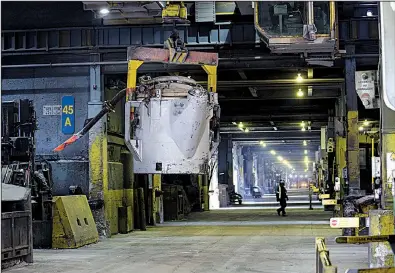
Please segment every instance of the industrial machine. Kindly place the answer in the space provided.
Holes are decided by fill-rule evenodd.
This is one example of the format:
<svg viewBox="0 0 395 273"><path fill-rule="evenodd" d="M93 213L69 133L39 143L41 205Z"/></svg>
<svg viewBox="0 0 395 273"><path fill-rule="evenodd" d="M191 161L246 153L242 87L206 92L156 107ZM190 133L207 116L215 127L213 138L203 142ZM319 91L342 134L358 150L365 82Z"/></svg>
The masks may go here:
<svg viewBox="0 0 395 273"><path fill-rule="evenodd" d="M136 91L137 100L126 104L126 136L130 132L134 132L134 140L128 138L126 143L135 156L134 173L150 173L173 174L180 173L203 174L207 171L211 143L216 141L214 133L210 128L210 120L214 115L214 108L219 106L216 94L208 92L193 80L185 77L164 76L152 79L148 77L140 78L140 84ZM131 107L134 107L134 120L131 127L129 114Z"/></svg>
<svg viewBox="0 0 395 273"><path fill-rule="evenodd" d="M318 1L301 2L297 1L260 1L254 3L255 23L255 27L261 39L273 53L284 54L288 53L295 54L300 54L309 64L314 65L332 66L336 51L335 10L335 2L331 1L326 2Z"/></svg>
<svg viewBox="0 0 395 273"><path fill-rule="evenodd" d="M182 1L178 2L171 1L167 1L165 6L162 10L162 15L163 23L187 23L187 9L183 2Z"/></svg>
<svg viewBox="0 0 395 273"><path fill-rule="evenodd" d="M52 196L51 191L52 185L50 165L46 162L35 161L35 153L34 134L37 127L36 122L35 113L32 101L24 100L6 102L2 103L2 161L2 183L31 189L32 209L31 207L33 232L34 236L34 245L39 247L44 246L50 246L51 239L52 207Z"/></svg>
<svg viewBox="0 0 395 273"><path fill-rule="evenodd" d="M9 256L2 255L2 260L11 259L17 257L28 257L31 262L31 252L27 249L38 248L73 248L97 241L97 229L93 226L79 231L73 228L74 225L81 225L81 218L87 226L89 221L94 222L85 196L77 195L72 196L52 197L53 184L50 164L46 160L37 160L35 150L35 133L37 125L33 101L27 100L2 102L2 154L1 158L2 166L1 178L2 182L2 206L4 205L6 215L2 215L2 225L10 228L2 228L2 236L13 236L12 245L1 250ZM74 212L71 216L70 205L78 207L80 211ZM27 219L15 219L21 215ZM9 224L9 219L12 219L13 223ZM9 215L13 212L16 216ZM18 246L18 242L23 244Z"/></svg>
<svg viewBox="0 0 395 273"><path fill-rule="evenodd" d="M1 129L2 137L1 162L2 168L1 172L2 186L2 263L10 266L14 262L21 260L32 262L33 235L32 234L32 220L38 219L41 220L45 219L51 211L51 204L47 202L50 194L47 182L42 172L36 171L34 157L34 132L36 128L35 112L32 106L32 102L28 100L2 102L2 125Z"/></svg>

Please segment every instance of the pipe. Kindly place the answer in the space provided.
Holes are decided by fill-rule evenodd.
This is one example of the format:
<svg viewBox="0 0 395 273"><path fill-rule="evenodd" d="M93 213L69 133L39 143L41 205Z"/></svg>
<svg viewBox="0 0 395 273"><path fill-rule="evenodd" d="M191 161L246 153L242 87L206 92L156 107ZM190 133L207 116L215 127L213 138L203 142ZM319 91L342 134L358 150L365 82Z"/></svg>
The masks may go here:
<svg viewBox="0 0 395 273"><path fill-rule="evenodd" d="M293 79L285 79L263 80L249 80L227 81L218 81L217 84L220 85L224 86L229 85L233 86L238 84L243 86L247 85L276 84L285 84L306 85L320 83L342 83L344 82L344 78L330 78L326 79L305 79L300 83L295 81L297 80ZM208 83L205 81L199 81L197 83L202 85Z"/></svg>
<svg viewBox="0 0 395 273"><path fill-rule="evenodd" d="M252 130L248 132L251 133L291 133L300 132L300 130L279 130L275 131L271 130L260 130L254 131ZM220 134L236 134L247 133L240 130L236 130L232 131L221 131ZM319 132L322 130L311 130L308 132Z"/></svg>
<svg viewBox="0 0 395 273"><path fill-rule="evenodd" d="M46 64L31 64L11 65L2 65L1 68L32 68L51 67L64 67L81 66L85 66L104 65L117 65L126 64L129 62L125 61L105 61L103 62L93 62L73 63L58 63L50 64L52 63Z"/></svg>

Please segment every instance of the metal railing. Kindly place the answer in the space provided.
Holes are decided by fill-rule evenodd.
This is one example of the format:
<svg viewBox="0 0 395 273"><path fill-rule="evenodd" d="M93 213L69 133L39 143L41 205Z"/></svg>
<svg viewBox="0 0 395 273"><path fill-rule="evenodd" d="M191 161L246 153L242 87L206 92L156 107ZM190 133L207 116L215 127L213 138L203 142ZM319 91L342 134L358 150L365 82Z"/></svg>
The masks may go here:
<svg viewBox="0 0 395 273"><path fill-rule="evenodd" d="M329 252L326 247L325 238L321 237L317 237L315 241L316 255L316 273L337 273L337 267L332 264L329 256ZM391 244L395 244L395 235L383 235L381 236L342 236L336 238L336 243L345 244L360 244L376 242L388 242ZM395 273L395 267L391 267L389 268L380 268L358 269L347 269L344 273Z"/></svg>
<svg viewBox="0 0 395 273"><path fill-rule="evenodd" d="M325 238L321 237L317 237L316 240L315 244L316 252L316 273L337 273L337 267L332 265L331 260L330 262L329 252L326 247L325 240Z"/></svg>

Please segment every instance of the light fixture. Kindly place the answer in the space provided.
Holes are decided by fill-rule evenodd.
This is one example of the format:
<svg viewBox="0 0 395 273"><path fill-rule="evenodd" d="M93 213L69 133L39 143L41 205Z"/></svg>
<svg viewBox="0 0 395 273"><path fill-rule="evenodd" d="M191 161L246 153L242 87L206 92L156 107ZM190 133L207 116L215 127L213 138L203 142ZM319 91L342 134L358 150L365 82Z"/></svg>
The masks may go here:
<svg viewBox="0 0 395 273"><path fill-rule="evenodd" d="M241 121L238 125L239 128L243 128L244 126L242 122Z"/></svg>
<svg viewBox="0 0 395 273"><path fill-rule="evenodd" d="M237 125L237 123L236 122L232 122L233 125Z"/></svg>
<svg viewBox="0 0 395 273"><path fill-rule="evenodd" d="M277 153L273 150L272 150L269 152L273 155L275 155Z"/></svg>
<svg viewBox="0 0 395 273"><path fill-rule="evenodd" d="M100 14L105 15L109 14L110 10L109 12L109 9L105 8L101 8L103 9L100 9L99 13L100 11Z"/></svg>
<svg viewBox="0 0 395 273"><path fill-rule="evenodd" d="M278 129L278 128L274 126L273 128L276 132Z"/></svg>
<svg viewBox="0 0 395 273"><path fill-rule="evenodd" d="M303 127L302 126L301 131L306 131L306 129L307 128Z"/></svg>
<svg viewBox="0 0 395 273"><path fill-rule="evenodd" d="M288 161L287 160L283 160L283 162L284 164L289 165Z"/></svg>
<svg viewBox="0 0 395 273"><path fill-rule="evenodd" d="M300 125L301 127L305 127L305 122L303 120Z"/></svg>
<svg viewBox="0 0 395 273"><path fill-rule="evenodd" d="M296 97L303 97L304 96L304 92L300 89L299 89L296 95L298 96Z"/></svg>
<svg viewBox="0 0 395 273"><path fill-rule="evenodd" d="M363 123L364 126L369 126L369 120L368 122L365 118L365 121Z"/></svg>
<svg viewBox="0 0 395 273"><path fill-rule="evenodd" d="M292 178L293 177L291 173L289 176L289 178Z"/></svg>
<svg viewBox="0 0 395 273"><path fill-rule="evenodd" d="M373 16L373 12L370 10L368 10L366 14L369 18L370 17Z"/></svg>
<svg viewBox="0 0 395 273"><path fill-rule="evenodd" d="M304 160L307 164L308 162L308 157L306 155Z"/></svg>
<svg viewBox="0 0 395 273"><path fill-rule="evenodd" d="M305 139L303 142L303 146L307 146L307 141Z"/></svg>
<svg viewBox="0 0 395 273"><path fill-rule="evenodd" d="M280 161L283 161L283 158L280 156L279 156L276 158Z"/></svg>
<svg viewBox="0 0 395 273"><path fill-rule="evenodd" d="M307 175L305 175L305 178L307 178Z"/></svg>
<svg viewBox="0 0 395 273"><path fill-rule="evenodd" d="M259 142L261 146L266 147L266 143L263 141L261 141Z"/></svg>
<svg viewBox="0 0 395 273"><path fill-rule="evenodd" d="M363 126L361 126L357 129L359 129L359 131L363 131L364 130Z"/></svg>
<svg viewBox="0 0 395 273"><path fill-rule="evenodd" d="M247 128L243 131L247 133L249 132L249 129Z"/></svg>
<svg viewBox="0 0 395 273"><path fill-rule="evenodd" d="M297 82L302 82L303 80L303 78L300 73L298 73L296 79Z"/></svg>

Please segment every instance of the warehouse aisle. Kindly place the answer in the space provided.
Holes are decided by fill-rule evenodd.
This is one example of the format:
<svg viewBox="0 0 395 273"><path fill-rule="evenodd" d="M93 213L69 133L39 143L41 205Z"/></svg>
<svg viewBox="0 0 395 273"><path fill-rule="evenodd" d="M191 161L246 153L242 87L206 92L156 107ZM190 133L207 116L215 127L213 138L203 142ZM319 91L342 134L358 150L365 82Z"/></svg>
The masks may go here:
<svg viewBox="0 0 395 273"><path fill-rule="evenodd" d="M262 225L260 218L265 216L265 211L254 211L250 214L237 212L227 211L216 211L192 214L189 221L182 222L195 224L178 225L169 223L163 226L151 228L144 232L139 231L126 235L118 235L93 245L74 250L34 250L35 263L29 266L21 265L6 271L19 273L30 272L63 272L68 273L87 272L108 272L171 273L193 272L198 273L221 272L310 273L315 272L315 261L314 238L318 236L326 236L333 263L339 266L339 272L344 272L346 268L353 267L361 268L367 266L367 246L347 246L334 244L334 237L341 234L338 230L330 230L327 224L317 224L315 220L322 221L323 212L305 216L311 224L292 224L294 216L276 218L266 215L267 219L276 219L272 225ZM217 216L221 222L228 222L228 226L214 221ZM304 211L299 211L300 217Z"/></svg>

